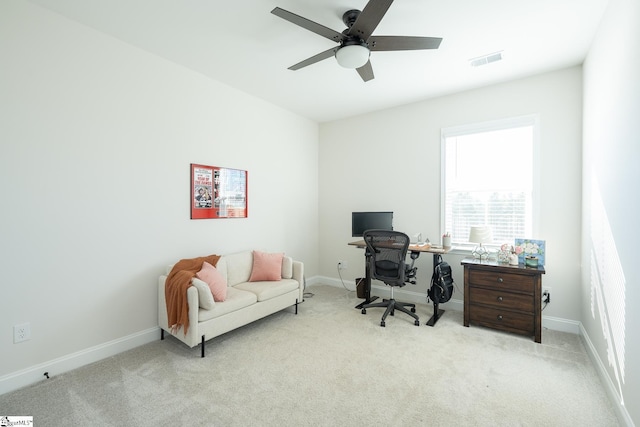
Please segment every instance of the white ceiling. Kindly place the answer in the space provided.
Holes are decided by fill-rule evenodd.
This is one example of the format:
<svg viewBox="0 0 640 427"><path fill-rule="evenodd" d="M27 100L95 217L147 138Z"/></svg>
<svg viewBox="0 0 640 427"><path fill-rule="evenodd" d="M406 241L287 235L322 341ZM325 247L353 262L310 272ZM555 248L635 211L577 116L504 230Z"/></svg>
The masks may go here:
<svg viewBox="0 0 640 427"><path fill-rule="evenodd" d="M34 3L119 39L318 122L333 120L579 64L583 61L609 0L395 0L373 35L396 35L442 37L443 41L437 50L386 52L372 52L371 58L376 79L364 83L355 70L343 69L331 58L296 71L287 70L289 66L337 45L331 41L269 13L277 6L340 32L345 28L341 18L346 9L363 9L367 0L138 0L28 0ZM480 67L470 67L468 59L503 50L503 60Z"/></svg>

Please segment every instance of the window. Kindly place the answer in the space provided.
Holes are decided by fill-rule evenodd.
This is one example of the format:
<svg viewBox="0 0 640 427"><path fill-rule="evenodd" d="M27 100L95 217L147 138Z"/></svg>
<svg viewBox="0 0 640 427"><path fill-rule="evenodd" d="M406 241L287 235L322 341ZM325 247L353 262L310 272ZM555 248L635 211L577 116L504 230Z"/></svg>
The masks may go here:
<svg viewBox="0 0 640 427"><path fill-rule="evenodd" d="M492 230L494 244L513 243L516 237L528 237L533 235L535 202L534 198L538 172L536 150L537 146L538 116L528 116L487 123L442 129L442 231L451 233L453 244L457 246L467 245L471 225L489 225Z"/></svg>

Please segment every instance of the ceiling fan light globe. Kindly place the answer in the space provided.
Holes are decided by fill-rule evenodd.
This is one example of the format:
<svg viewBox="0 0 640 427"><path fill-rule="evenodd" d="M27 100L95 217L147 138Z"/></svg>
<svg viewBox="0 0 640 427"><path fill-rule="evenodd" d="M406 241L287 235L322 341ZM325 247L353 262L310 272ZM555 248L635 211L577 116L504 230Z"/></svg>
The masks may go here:
<svg viewBox="0 0 640 427"><path fill-rule="evenodd" d="M336 59L339 65L345 68L356 69L365 65L369 60L370 51L367 47L360 45L347 45L338 49L335 54Z"/></svg>

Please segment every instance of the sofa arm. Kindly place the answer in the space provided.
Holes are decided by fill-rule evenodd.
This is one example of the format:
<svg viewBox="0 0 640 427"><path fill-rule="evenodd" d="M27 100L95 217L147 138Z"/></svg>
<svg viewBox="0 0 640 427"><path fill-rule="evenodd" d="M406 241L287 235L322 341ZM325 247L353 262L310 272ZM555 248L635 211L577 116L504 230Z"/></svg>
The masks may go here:
<svg viewBox="0 0 640 427"><path fill-rule="evenodd" d="M199 336L198 325L198 316L199 308L198 291L194 286L190 286L187 290L188 315L190 326L185 336L183 327L173 333L168 322L168 318L166 306L165 289L165 281L167 276L159 276L158 285L158 322L160 327L185 343L191 347L198 345L201 340Z"/></svg>
<svg viewBox="0 0 640 427"><path fill-rule="evenodd" d="M169 331L168 320L168 316L166 306L165 287L165 283L167 276L161 275L158 280L158 325L166 331Z"/></svg>
<svg viewBox="0 0 640 427"><path fill-rule="evenodd" d="M293 271L292 278L297 281L298 281L299 285L299 295L298 302L303 302L304 289L305 285L304 280L304 265L302 262L293 260Z"/></svg>

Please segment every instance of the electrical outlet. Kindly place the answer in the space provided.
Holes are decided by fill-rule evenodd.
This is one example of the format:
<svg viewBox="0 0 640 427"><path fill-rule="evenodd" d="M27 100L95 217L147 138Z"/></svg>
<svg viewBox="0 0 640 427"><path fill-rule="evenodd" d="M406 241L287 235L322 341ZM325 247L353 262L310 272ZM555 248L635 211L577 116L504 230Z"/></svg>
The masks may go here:
<svg viewBox="0 0 640 427"><path fill-rule="evenodd" d="M551 288L547 287L545 287L544 289L543 287L542 300L545 303L550 303Z"/></svg>
<svg viewBox="0 0 640 427"><path fill-rule="evenodd" d="M30 323L22 323L24 324L14 325L14 343L18 343L29 340L31 338Z"/></svg>
<svg viewBox="0 0 640 427"><path fill-rule="evenodd" d="M338 263L338 268L341 269L347 269L348 267L348 263L345 261L339 260Z"/></svg>

